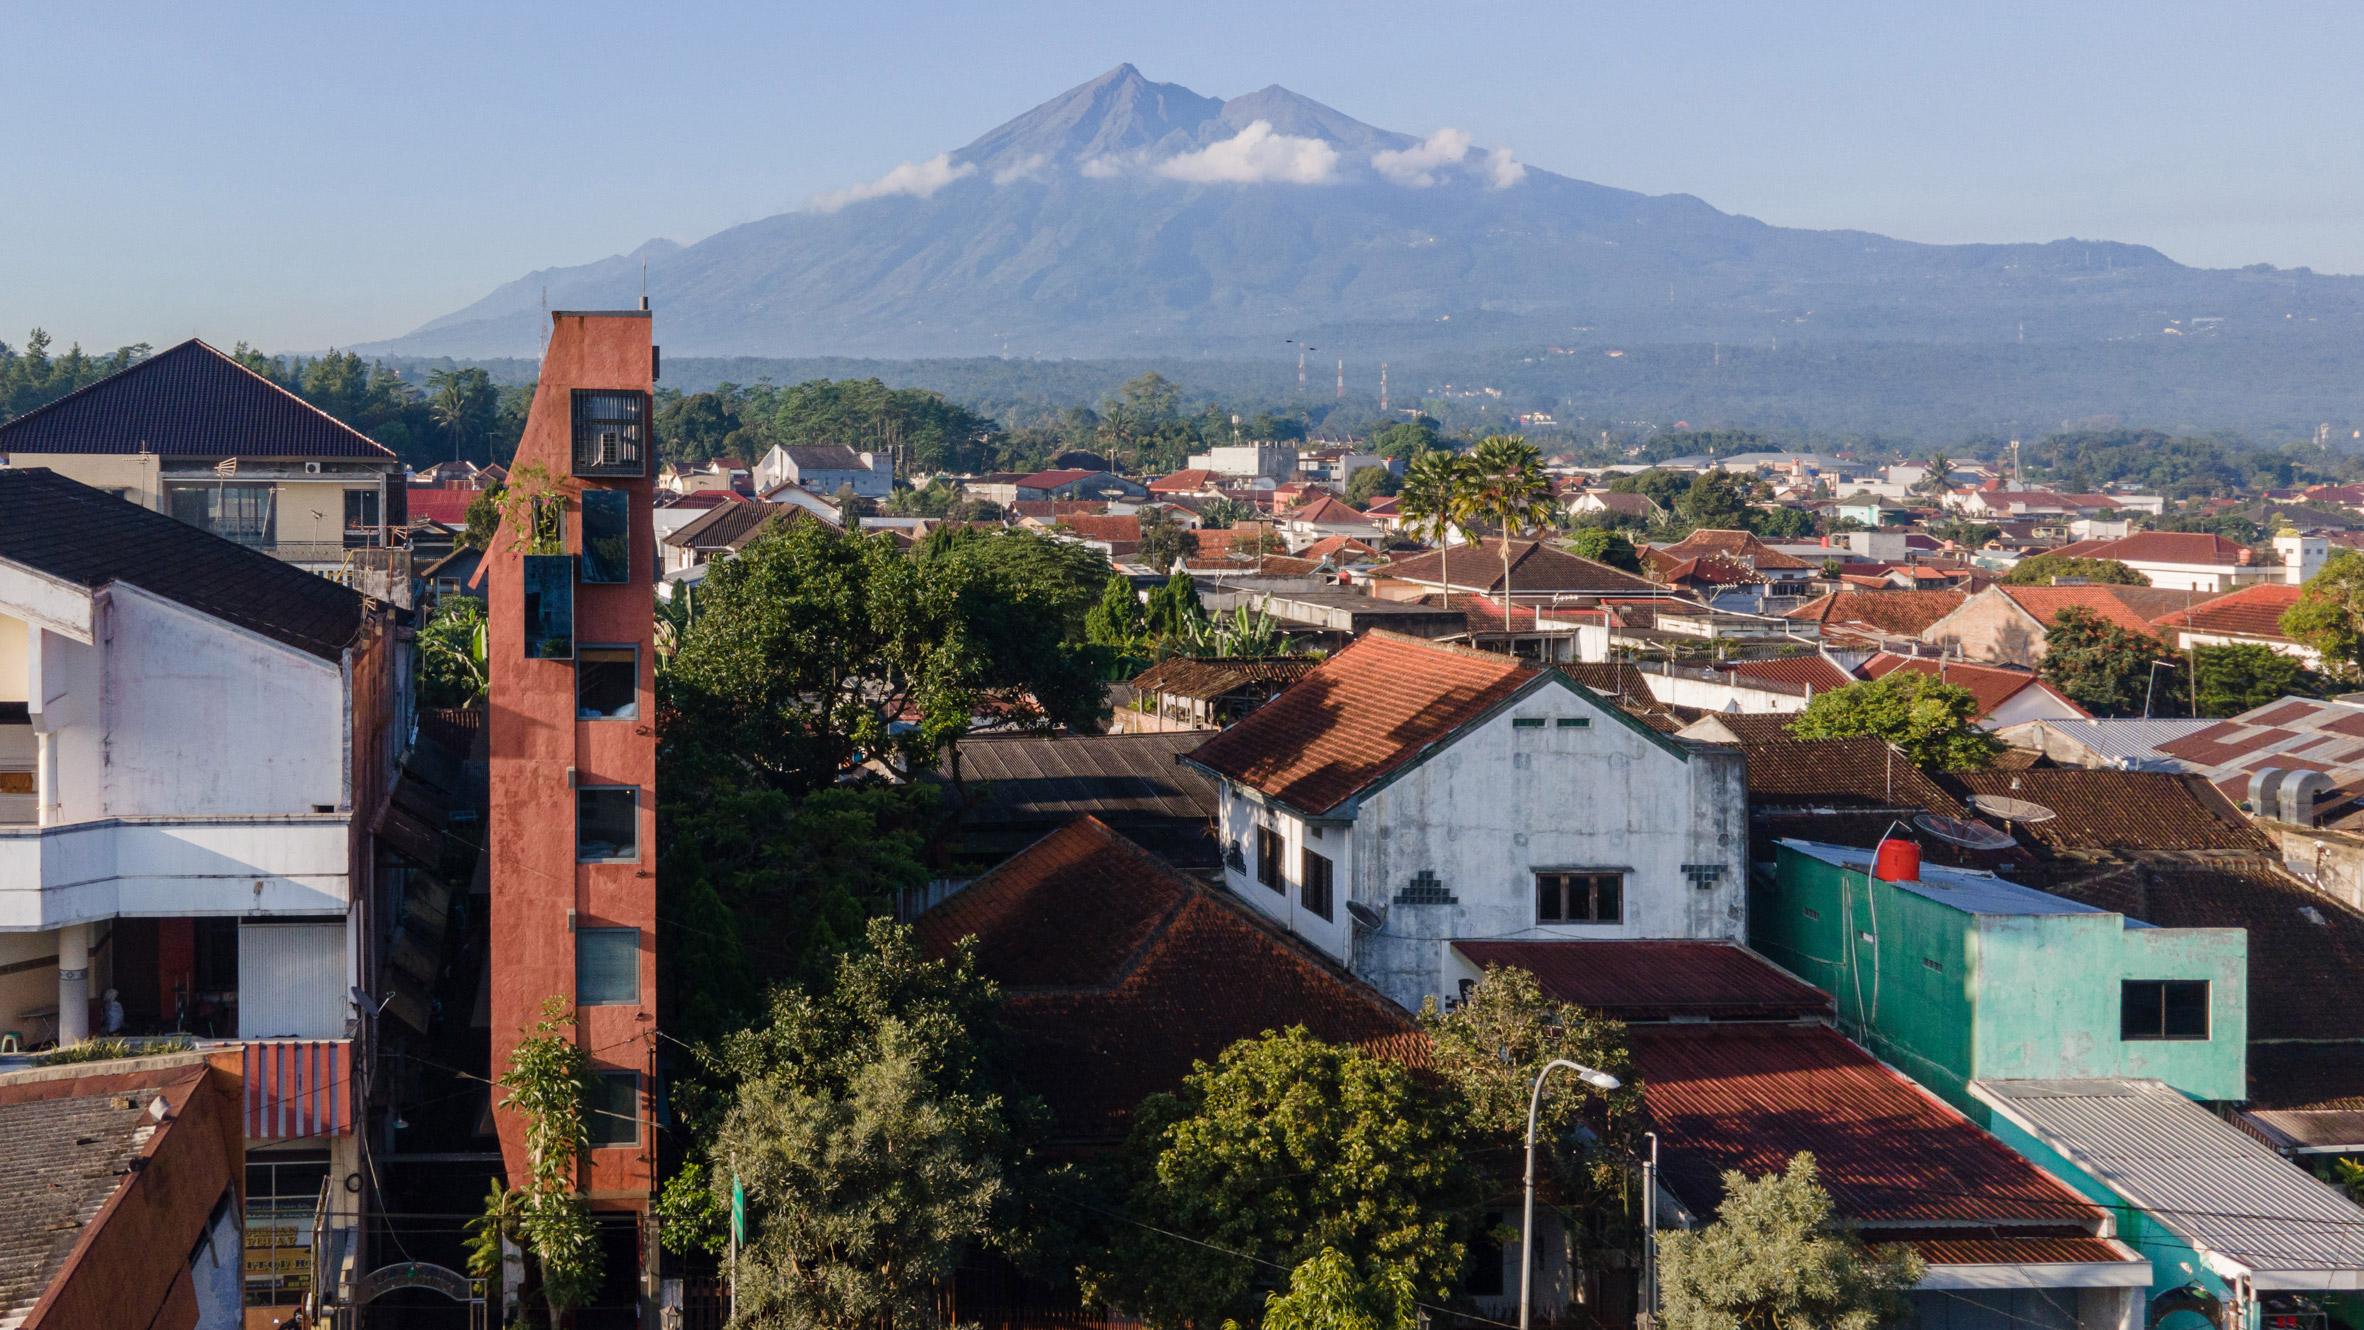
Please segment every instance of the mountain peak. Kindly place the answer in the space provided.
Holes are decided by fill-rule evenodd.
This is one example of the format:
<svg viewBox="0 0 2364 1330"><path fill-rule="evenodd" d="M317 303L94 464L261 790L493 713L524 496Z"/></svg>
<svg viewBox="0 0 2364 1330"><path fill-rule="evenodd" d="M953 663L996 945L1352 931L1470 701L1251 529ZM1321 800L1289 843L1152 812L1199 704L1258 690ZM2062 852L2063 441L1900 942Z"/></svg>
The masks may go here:
<svg viewBox="0 0 2364 1330"><path fill-rule="evenodd" d="M1126 62L992 130L952 155L958 160L994 172L1030 170L1049 163L1072 164L1196 145L1199 129L1220 116L1224 104L1177 84L1152 82Z"/></svg>
<svg viewBox="0 0 2364 1330"><path fill-rule="evenodd" d="M1406 148L1417 140L1410 136L1377 128L1276 84L1223 102L1220 119L1236 132L1259 120L1267 122L1275 133L1296 137L1320 139L1353 152Z"/></svg>

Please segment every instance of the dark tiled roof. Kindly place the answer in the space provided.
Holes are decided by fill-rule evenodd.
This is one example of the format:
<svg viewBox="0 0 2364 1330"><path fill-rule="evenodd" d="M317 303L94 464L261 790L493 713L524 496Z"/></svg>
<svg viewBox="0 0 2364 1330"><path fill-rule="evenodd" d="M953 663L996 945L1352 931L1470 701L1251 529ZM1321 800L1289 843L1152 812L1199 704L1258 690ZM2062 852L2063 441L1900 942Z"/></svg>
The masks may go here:
<svg viewBox="0 0 2364 1330"><path fill-rule="evenodd" d="M2093 544L2078 553L2082 557L2132 562L2198 565L2229 565L2238 563L2243 548L2234 541L2213 533L2144 531L2119 539Z"/></svg>
<svg viewBox="0 0 2364 1330"><path fill-rule="evenodd" d="M1695 1213L1710 1214L1723 1195L1721 1172L1735 1169L1753 1177L1780 1170L1799 1152L1813 1153L1822 1184L1843 1216L1868 1225L1957 1222L2034 1225L2081 1223L2093 1215L2092 1207L2018 1155L1828 1028L1712 1024L1635 1026L1630 1033L1647 1109L1665 1144L1664 1169L1668 1185Z"/></svg>
<svg viewBox="0 0 2364 1330"><path fill-rule="evenodd" d="M2063 768L2044 770L1961 772L1944 779L1962 792L2023 799L2052 809L2057 816L2046 822L2015 824L2023 839L2064 851L2171 851L2216 850L2271 851L2271 843L2201 777L2173 773Z"/></svg>
<svg viewBox="0 0 2364 1330"><path fill-rule="evenodd" d="M2252 1044L2248 1051L2248 1073L2251 1108L2259 1110L2281 1110L2354 1114L2364 1119L2364 1047L2355 1042ZM2363 1131L2341 1143L2364 1142Z"/></svg>
<svg viewBox="0 0 2364 1330"><path fill-rule="evenodd" d="M1820 624L1828 635L1919 637L1926 629L1960 607L1969 597L1959 590L1923 590L1889 589L1835 592L1813 600L1784 616Z"/></svg>
<svg viewBox="0 0 2364 1330"><path fill-rule="evenodd" d="M1440 645L1375 629L1358 638L1283 693L1200 748L1192 760L1302 811L1327 811L1455 732L1546 672L1508 656Z"/></svg>
<svg viewBox="0 0 2364 1330"><path fill-rule="evenodd" d="M1209 658L1173 657L1159 662L1132 680L1130 685L1137 693L1210 700L1253 684L1292 684L1313 670L1317 662L1301 658Z"/></svg>
<svg viewBox="0 0 2364 1330"><path fill-rule="evenodd" d="M1787 1019L1825 1016L1831 1009L1830 997L1736 944L1708 941L1625 939L1609 941L1458 941L1451 946L1479 968L1503 967L1529 970L1549 997L1596 1010L1625 1021L1663 1021L1676 1018Z"/></svg>
<svg viewBox="0 0 2364 1330"><path fill-rule="evenodd" d="M1784 659L1737 662L1723 667L1731 674L1745 678L1768 679L1791 683L1810 685L1821 691L1843 687L1859 681L1830 660L1819 655L1802 655Z"/></svg>
<svg viewBox="0 0 2364 1330"><path fill-rule="evenodd" d="M1960 803L1918 767L1879 738L1797 739L1786 734L1787 717L1718 717L1714 720L1736 733L1746 759L1751 807L1780 806L1915 808L1948 816L1961 815Z"/></svg>
<svg viewBox="0 0 2364 1330"><path fill-rule="evenodd" d="M0 426L0 453L154 453L162 456L356 458L391 462L393 452L194 338Z"/></svg>
<svg viewBox="0 0 2364 1330"><path fill-rule="evenodd" d="M1407 1015L1379 994L1337 970L1227 896L1187 879L1094 819L1085 818L1050 835L918 919L920 947L930 956L947 956L963 936L977 936L980 969L1004 988L1003 1022L1011 1036L1018 1079L1050 1105L1064 1141L1122 1140L1133 1109L1150 1093L1176 1089L1198 1061L1212 1061L1235 1041L1301 1024L1318 1037L1417 1066L1426 1064L1426 1043Z"/></svg>
<svg viewBox="0 0 2364 1330"><path fill-rule="evenodd" d="M840 528L799 505L748 501L718 505L664 536L663 544L695 550L741 550L775 523L782 527L804 521L818 522L832 530Z"/></svg>
<svg viewBox="0 0 2364 1330"><path fill-rule="evenodd" d="M1898 670L1926 675L1966 689L1973 694L1978 707L1977 716L1983 719L2027 688L2043 686L2033 672L2002 667L1916 657L1903 657L1883 652L1870 659L1863 667L1863 672L1876 680ZM2080 715L2088 714L2070 698L2053 695Z"/></svg>
<svg viewBox="0 0 2364 1330"><path fill-rule="evenodd" d="M1141 537L1140 519L1135 515L1089 515L1080 513L1057 518L1057 524L1087 539L1106 541L1138 541Z"/></svg>
<svg viewBox="0 0 2364 1330"><path fill-rule="evenodd" d="M967 737L956 745L962 780L972 800L963 820L971 823L1057 825L1087 814L1120 824L1140 818L1212 821L1217 814L1215 785L1199 769L1177 760L1206 741L1207 731L1168 733L1040 736L986 735ZM934 770L932 778L951 783L950 759Z"/></svg>
<svg viewBox="0 0 2364 1330"><path fill-rule="evenodd" d="M94 591L117 580L331 661L338 661L363 624L364 597L318 575L161 514L38 468L0 472L0 557Z"/></svg>
<svg viewBox="0 0 2364 1330"><path fill-rule="evenodd" d="M1755 568L1773 570L1803 570L1813 566L1804 561L1776 550L1749 531L1721 529L1698 529L1662 551L1683 560L1712 555L1749 560Z"/></svg>
<svg viewBox="0 0 2364 1330"><path fill-rule="evenodd" d="M1511 547L1511 588L1514 595L1573 594L1664 594L1664 589L1644 579L1581 557L1541 541L1515 541ZM1396 560L1383 570L1386 576L1443 585L1449 572L1450 586L1498 593L1503 577L1502 540L1491 536L1474 545L1463 544L1446 551L1431 551Z"/></svg>

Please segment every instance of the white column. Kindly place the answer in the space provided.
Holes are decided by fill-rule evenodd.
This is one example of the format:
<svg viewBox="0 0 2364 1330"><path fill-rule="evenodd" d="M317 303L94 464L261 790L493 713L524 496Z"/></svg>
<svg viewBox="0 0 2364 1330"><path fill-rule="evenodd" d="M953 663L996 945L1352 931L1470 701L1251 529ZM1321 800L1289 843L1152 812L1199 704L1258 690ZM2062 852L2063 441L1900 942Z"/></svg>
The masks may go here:
<svg viewBox="0 0 2364 1330"><path fill-rule="evenodd" d="M73 925L59 929L57 1042L61 1047L86 1040L89 1036L89 962L87 925Z"/></svg>

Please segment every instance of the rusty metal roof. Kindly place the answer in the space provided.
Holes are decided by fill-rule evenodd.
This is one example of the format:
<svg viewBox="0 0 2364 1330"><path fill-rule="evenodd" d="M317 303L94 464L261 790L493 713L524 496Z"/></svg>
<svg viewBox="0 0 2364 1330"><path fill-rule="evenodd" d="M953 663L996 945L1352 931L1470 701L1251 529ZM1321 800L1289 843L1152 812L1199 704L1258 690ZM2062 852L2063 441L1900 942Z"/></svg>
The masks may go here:
<svg viewBox="0 0 2364 1330"><path fill-rule="evenodd" d="M1830 997L1737 944L1713 941L1623 939L1530 941L1474 940L1453 942L1454 949L1478 967L1515 967L1531 972L1546 994L1560 1001L1598 1010L1624 1021L1663 1021L1681 1017L1720 1019L1784 1019L1825 1016L1831 1009Z"/></svg>

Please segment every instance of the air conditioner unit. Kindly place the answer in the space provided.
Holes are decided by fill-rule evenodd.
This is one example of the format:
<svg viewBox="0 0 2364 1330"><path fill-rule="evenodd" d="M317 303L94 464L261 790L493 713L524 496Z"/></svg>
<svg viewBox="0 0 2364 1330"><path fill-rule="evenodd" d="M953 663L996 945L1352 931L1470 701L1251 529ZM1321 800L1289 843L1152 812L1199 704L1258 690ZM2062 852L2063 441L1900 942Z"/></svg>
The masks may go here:
<svg viewBox="0 0 2364 1330"><path fill-rule="evenodd" d="M323 468L321 462L305 462L304 467L306 474L321 474Z"/></svg>

